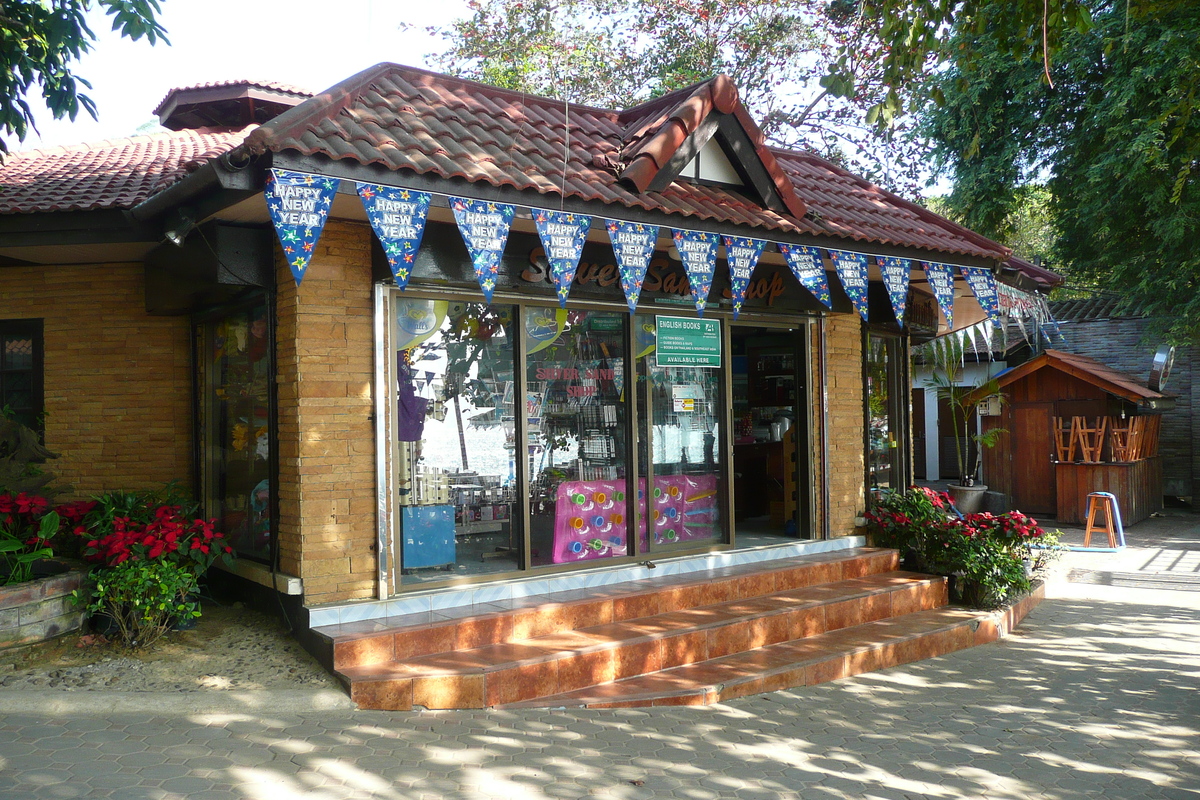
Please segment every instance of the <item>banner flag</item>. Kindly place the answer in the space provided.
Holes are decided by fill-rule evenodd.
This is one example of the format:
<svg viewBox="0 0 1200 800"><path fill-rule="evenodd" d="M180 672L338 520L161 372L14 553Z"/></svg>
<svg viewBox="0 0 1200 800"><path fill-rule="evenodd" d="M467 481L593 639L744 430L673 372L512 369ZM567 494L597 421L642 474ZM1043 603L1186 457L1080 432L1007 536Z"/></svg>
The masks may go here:
<svg viewBox="0 0 1200 800"><path fill-rule="evenodd" d="M954 294L954 266L935 262L923 262L923 266L927 279L947 323L948 329L953 329Z"/></svg>
<svg viewBox="0 0 1200 800"><path fill-rule="evenodd" d="M673 234L674 240L689 279L692 294L698 315L703 315L715 271L716 257L719 235L712 233L674 229Z"/></svg>
<svg viewBox="0 0 1200 800"><path fill-rule="evenodd" d="M513 205L453 197L449 197L450 203L459 229L472 259L475 275L488 303L490 303L495 289L499 265L515 213Z"/></svg>
<svg viewBox="0 0 1200 800"><path fill-rule="evenodd" d="M898 323L903 327L906 310L910 278L911 263L909 259L887 256L877 256L876 260L891 302L892 307Z"/></svg>
<svg viewBox="0 0 1200 800"><path fill-rule="evenodd" d="M801 283L807 289L827 308L832 308L832 303L827 278L820 249L816 247L785 244L777 244L778 251L783 254L792 272Z"/></svg>
<svg viewBox="0 0 1200 800"><path fill-rule="evenodd" d="M990 269L982 267L976 267L960 266L959 268L988 318L999 323L1000 318L998 293L994 276Z"/></svg>
<svg viewBox="0 0 1200 800"><path fill-rule="evenodd" d="M762 240L740 237L722 236L726 251L726 261L730 276L730 281L734 312L734 319L737 319L746 297L746 291L753 272L764 250L766 242Z"/></svg>
<svg viewBox="0 0 1200 800"><path fill-rule="evenodd" d="M432 197L428 193L375 184L357 182L357 192L363 204L368 219L382 246L397 286L402 290L406 288L423 235Z"/></svg>
<svg viewBox="0 0 1200 800"><path fill-rule="evenodd" d="M658 226L611 220L606 220L606 226L619 270L621 287L624 292L631 313L635 313L640 294L649 263L653 255L658 237Z"/></svg>
<svg viewBox="0 0 1200 800"><path fill-rule="evenodd" d="M868 286L867 259L866 255L852 252L836 250L830 250L829 252L839 278L847 294L863 320L868 321L868 303L867 292Z"/></svg>
<svg viewBox="0 0 1200 800"><path fill-rule="evenodd" d="M560 306L564 308L574 280L592 218L588 216L565 212L533 209L534 221L550 267L550 274L555 284Z"/></svg>
<svg viewBox="0 0 1200 800"><path fill-rule="evenodd" d="M266 181L264 193L269 213L297 286L301 283L312 257L314 249L329 215L339 182L337 179L278 169L271 169Z"/></svg>

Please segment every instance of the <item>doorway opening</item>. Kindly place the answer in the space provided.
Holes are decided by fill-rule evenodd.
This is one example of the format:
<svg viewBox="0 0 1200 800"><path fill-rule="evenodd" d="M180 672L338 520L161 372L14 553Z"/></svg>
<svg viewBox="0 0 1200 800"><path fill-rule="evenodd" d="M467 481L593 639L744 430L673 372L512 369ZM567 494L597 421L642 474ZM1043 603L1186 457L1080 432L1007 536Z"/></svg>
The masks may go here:
<svg viewBox="0 0 1200 800"><path fill-rule="evenodd" d="M811 466L810 340L808 326L780 327L736 325L731 328L731 382L735 542L740 547L778 544L789 540L814 538L813 501Z"/></svg>

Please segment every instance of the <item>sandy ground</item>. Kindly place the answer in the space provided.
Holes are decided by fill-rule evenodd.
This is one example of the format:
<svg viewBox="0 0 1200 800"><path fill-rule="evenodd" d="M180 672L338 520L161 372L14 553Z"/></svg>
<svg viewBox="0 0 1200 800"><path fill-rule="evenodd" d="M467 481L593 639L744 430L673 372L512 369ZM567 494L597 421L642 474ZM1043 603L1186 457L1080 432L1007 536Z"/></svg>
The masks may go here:
<svg viewBox="0 0 1200 800"><path fill-rule="evenodd" d="M339 684L290 636L286 627L276 618L243 607L239 602L224 606L205 601L197 626L191 631L171 632L153 646L132 652L83 633L70 634L44 644L14 652L0 652L0 691L28 689L75 691L180 692L212 692L265 689L341 689Z"/></svg>

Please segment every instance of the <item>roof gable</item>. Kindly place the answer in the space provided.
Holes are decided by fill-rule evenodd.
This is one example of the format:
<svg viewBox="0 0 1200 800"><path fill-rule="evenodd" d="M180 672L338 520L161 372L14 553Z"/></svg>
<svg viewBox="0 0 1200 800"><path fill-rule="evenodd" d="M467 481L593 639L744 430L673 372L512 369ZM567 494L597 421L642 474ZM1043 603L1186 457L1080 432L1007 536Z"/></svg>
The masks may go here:
<svg viewBox="0 0 1200 800"><path fill-rule="evenodd" d="M1165 398L1163 394L1143 386L1133 377L1110 368L1094 359L1078 354L1048 348L1041 354L1019 366L1002 373L995 378L997 388L1002 388L1032 373L1045 368L1052 368L1094 385L1108 393L1133 403L1144 403Z"/></svg>
<svg viewBox="0 0 1200 800"><path fill-rule="evenodd" d="M711 140L715 140L738 174L743 184L764 207L799 218L806 216L807 208L765 144L765 137L740 101L736 87L727 75L718 75L712 79L665 96L622 113L621 120L632 120L622 133L624 144L618 157L624 166L619 177L641 192L662 190L671 185Z"/></svg>

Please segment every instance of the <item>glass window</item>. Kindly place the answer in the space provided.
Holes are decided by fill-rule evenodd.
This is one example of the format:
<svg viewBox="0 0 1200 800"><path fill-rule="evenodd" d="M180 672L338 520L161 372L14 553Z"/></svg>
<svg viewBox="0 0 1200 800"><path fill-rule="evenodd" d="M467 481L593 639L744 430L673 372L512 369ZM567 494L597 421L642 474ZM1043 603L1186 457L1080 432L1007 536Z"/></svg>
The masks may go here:
<svg viewBox="0 0 1200 800"><path fill-rule="evenodd" d="M398 492L401 582L445 580L447 571L464 575L509 571L520 568L521 523L516 519L515 402L513 330L515 307L396 296L393 305L393 335L397 377L395 478Z"/></svg>
<svg viewBox="0 0 1200 800"><path fill-rule="evenodd" d="M639 315L636 319L636 346L640 463L648 466L654 478L647 498L645 478L639 481L638 501L653 533L649 551L724 538L723 498L726 489L722 458L720 423L724 412L721 368L658 366L656 356L656 317Z"/></svg>
<svg viewBox="0 0 1200 800"><path fill-rule="evenodd" d="M266 305L259 304L209 322L202 327L201 356L203 480L206 515L214 518L239 555L268 561L271 547L270 475L270 432L272 421L269 388L271 377L271 352Z"/></svg>
<svg viewBox="0 0 1200 800"><path fill-rule="evenodd" d="M40 320L0 321L0 414L10 417L36 431L42 431L43 398L42 393L42 324Z"/></svg>
<svg viewBox="0 0 1200 800"><path fill-rule="evenodd" d="M526 340L526 392L525 403L531 503L531 560L534 565L575 562L629 554L629 506L627 498L627 465L624 363L628 315L620 312L577 311L552 308L527 308L523 311Z"/></svg>
<svg viewBox="0 0 1200 800"><path fill-rule="evenodd" d="M903 467L905 428L901 405L908 397L907 392L899 386L904 374L899 338L871 333L867 336L866 371L868 486L872 491L901 487L906 483Z"/></svg>

